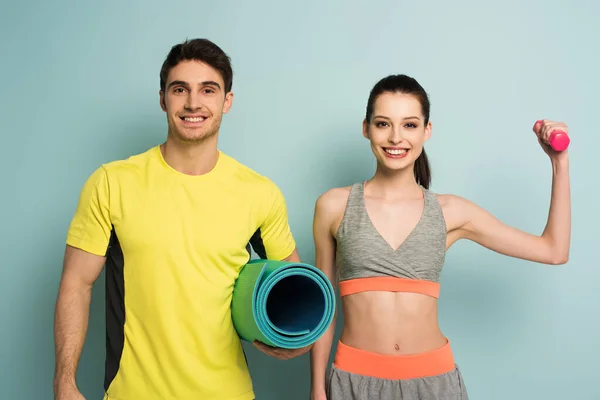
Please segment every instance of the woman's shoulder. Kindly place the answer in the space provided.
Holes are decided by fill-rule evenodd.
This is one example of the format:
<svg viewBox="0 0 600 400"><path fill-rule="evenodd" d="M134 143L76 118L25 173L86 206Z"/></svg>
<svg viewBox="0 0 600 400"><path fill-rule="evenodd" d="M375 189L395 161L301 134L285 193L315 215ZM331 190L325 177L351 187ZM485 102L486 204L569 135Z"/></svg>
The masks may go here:
<svg viewBox="0 0 600 400"><path fill-rule="evenodd" d="M458 204L462 201L461 197L455 194L447 193L439 193L430 191L430 194L439 202L440 206L445 207L453 206Z"/></svg>
<svg viewBox="0 0 600 400"><path fill-rule="evenodd" d="M456 194L448 193L433 193L438 202L442 211L448 227L451 230L461 227L469 220L470 216L480 209L478 205L464 197Z"/></svg>
<svg viewBox="0 0 600 400"><path fill-rule="evenodd" d="M455 208L462 208L470 206L472 204L474 204L464 197L456 194L448 193L439 193L429 191L432 195L438 202L442 208L454 209Z"/></svg>
<svg viewBox="0 0 600 400"><path fill-rule="evenodd" d="M316 201L314 215L314 226L327 231L331 236L335 237L339 226L343 218L353 186L356 185L351 185L349 186L333 187L321 194Z"/></svg>
<svg viewBox="0 0 600 400"><path fill-rule="evenodd" d="M348 204L353 188L356 188L358 184L356 183L348 186L333 187L322 193L317 199L315 207L315 214L331 221L339 221L344 214Z"/></svg>
<svg viewBox="0 0 600 400"><path fill-rule="evenodd" d="M343 210L345 207L351 191L353 186L354 185L349 186L333 187L322 193L318 198L316 202L316 207L325 211L330 212L334 212L338 210Z"/></svg>

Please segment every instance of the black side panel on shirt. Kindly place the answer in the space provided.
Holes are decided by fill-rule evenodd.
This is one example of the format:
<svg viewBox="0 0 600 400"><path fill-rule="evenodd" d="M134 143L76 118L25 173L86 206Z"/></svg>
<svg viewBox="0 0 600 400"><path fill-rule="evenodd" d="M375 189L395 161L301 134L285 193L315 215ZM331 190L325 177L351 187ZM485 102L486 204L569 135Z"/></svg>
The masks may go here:
<svg viewBox="0 0 600 400"><path fill-rule="evenodd" d="M250 241L248 245L249 246L251 245L255 252L259 257L261 259L267 259L266 249L265 249L263 241L261 234L260 228L255 231L255 232L250 239ZM248 247L248 252L250 253L249 249Z"/></svg>
<svg viewBox="0 0 600 400"><path fill-rule="evenodd" d="M252 248L259 258L264 260L267 259L266 249L265 249L261 234L260 228L255 231L255 232L250 239L248 245L247 243L246 249L248 253L248 262L251 258L251 250ZM246 364L248 366L248 361L246 353L243 347L242 349Z"/></svg>
<svg viewBox="0 0 600 400"><path fill-rule="evenodd" d="M115 232L113 228L107 253L106 268L106 343L106 351L105 372L104 389L107 390L117 373L124 345L124 328L125 318L124 295L124 277L123 273L124 261L122 250Z"/></svg>

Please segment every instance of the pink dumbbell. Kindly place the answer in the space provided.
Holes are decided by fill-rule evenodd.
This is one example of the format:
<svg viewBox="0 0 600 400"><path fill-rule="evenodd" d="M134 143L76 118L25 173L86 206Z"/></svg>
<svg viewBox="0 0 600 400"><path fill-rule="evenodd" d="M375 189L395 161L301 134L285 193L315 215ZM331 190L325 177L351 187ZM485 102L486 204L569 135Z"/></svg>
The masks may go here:
<svg viewBox="0 0 600 400"><path fill-rule="evenodd" d="M548 138L548 143L554 150L559 152L567 149L570 143L570 139L566 132L559 130L554 130ZM539 125L540 125L544 122L541 120L537 120L533 128L537 131Z"/></svg>

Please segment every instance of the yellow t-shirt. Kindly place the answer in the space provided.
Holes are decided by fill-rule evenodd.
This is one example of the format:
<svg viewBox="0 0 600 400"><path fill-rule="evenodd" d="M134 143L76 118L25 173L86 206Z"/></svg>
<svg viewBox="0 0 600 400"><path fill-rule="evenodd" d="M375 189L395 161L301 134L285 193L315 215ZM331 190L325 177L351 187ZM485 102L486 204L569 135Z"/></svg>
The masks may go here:
<svg viewBox="0 0 600 400"><path fill-rule="evenodd" d="M107 399L114 400L176 400L251 400L254 394L242 347L231 320L230 305L234 283L240 270L250 259L250 245L261 258L282 259L290 255L296 245L289 228L286 204L281 192L274 183L220 151L218 161L213 170L199 177L178 173L164 161L158 145L144 153L102 165L86 181L67 235L67 244L94 254L106 256L106 304L107 354L104 386Z"/></svg>

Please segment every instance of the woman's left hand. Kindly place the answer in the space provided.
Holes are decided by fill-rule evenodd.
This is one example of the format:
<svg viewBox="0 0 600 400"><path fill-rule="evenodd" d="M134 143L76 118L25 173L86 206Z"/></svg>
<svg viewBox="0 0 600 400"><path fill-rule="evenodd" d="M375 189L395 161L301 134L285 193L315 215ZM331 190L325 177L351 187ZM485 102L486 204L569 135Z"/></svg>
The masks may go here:
<svg viewBox="0 0 600 400"><path fill-rule="evenodd" d="M549 145L548 141L553 131L561 130L562 131L569 135L569 132L567 124L563 122L559 122L543 119L540 123L536 123L533 128L534 133L538 136L538 141L545 152L553 160L557 160L562 159L567 157L568 148L563 151L556 151Z"/></svg>

